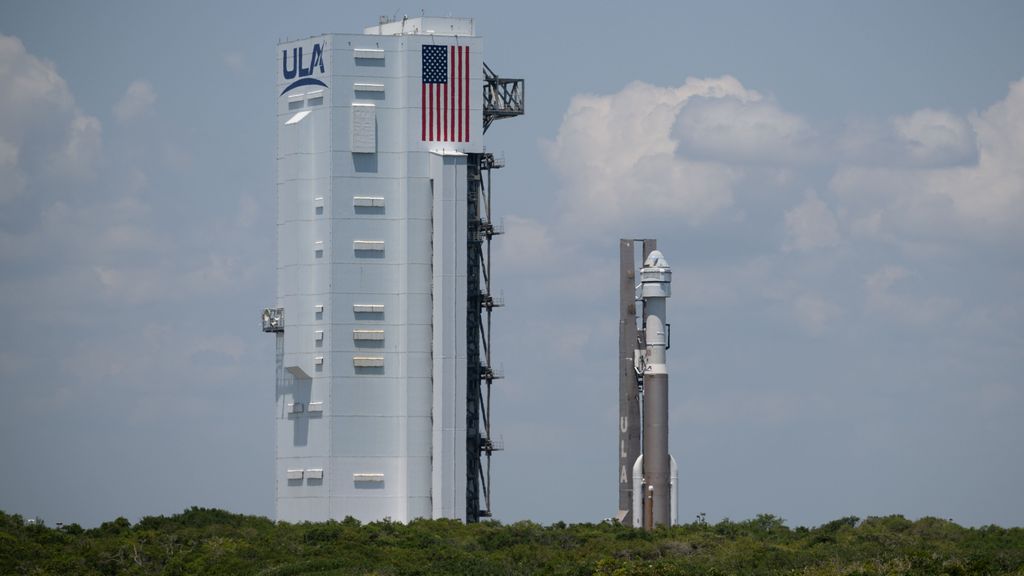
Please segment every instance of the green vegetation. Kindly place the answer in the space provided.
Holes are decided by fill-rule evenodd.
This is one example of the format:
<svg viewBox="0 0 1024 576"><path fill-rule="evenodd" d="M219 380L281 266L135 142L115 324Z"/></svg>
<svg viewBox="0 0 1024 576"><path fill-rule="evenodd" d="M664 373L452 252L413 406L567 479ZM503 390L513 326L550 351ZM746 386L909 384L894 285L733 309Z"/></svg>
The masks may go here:
<svg viewBox="0 0 1024 576"><path fill-rule="evenodd" d="M419 575L442 574L506 575L525 574L586 575L740 574L845 575L905 574L912 575L1024 574L1024 528L965 528L935 517L911 521L899 516L839 519L815 528L788 528L782 519L768 514L744 522L695 523L647 533L609 523L541 526L527 521L504 526L493 521L470 526L454 521L415 521L407 525L387 521L364 524L350 518L340 522L288 524L211 509L194 508L170 517L147 517L134 525L122 517L87 531L75 524L58 528L26 523L20 516L0 513L0 575L224 574L301 575Z"/></svg>

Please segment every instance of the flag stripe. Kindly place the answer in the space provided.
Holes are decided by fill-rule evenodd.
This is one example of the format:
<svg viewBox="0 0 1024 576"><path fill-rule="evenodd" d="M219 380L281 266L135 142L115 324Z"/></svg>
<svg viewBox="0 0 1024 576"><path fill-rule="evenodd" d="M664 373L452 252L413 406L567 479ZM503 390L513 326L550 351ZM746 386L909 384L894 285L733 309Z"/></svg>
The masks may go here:
<svg viewBox="0 0 1024 576"><path fill-rule="evenodd" d="M457 90L455 90L459 92L459 110L462 110L462 86L459 86ZM459 66L462 67L462 46L459 46ZM462 142L462 122L459 122L459 141Z"/></svg>
<svg viewBox="0 0 1024 576"><path fill-rule="evenodd" d="M466 108L462 109L462 113L466 116L466 141L469 141L469 46L466 46L466 55L462 61L462 80L466 85Z"/></svg>
<svg viewBox="0 0 1024 576"><path fill-rule="evenodd" d="M455 140L455 100L456 86L454 82L454 72L455 68L452 63L455 61L455 47L454 45L449 48L449 81L446 87L446 94L449 85L451 89L450 93L451 97L450 101L446 99L446 115L450 112L450 116L451 124L446 134L446 139ZM447 137L450 134L450 138Z"/></svg>

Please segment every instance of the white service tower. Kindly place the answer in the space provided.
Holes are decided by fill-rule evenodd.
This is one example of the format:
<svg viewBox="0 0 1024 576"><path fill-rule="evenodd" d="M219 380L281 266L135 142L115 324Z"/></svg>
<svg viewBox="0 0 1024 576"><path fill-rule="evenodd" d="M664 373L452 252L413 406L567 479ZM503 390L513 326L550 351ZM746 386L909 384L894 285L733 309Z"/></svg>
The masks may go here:
<svg viewBox="0 0 1024 576"><path fill-rule="evenodd" d="M483 87L491 78L483 72L483 44L471 19L426 17L382 22L357 34L330 34L279 43L276 64L278 221L277 304L264 311L263 328L277 337L276 431L276 518L291 522L354 518L364 521L446 517L473 521L479 517L479 454L491 445L469 413L479 409L480 359L471 342L480 312L480 293L470 285L481 264L470 233L484 226L478 204L481 168L490 168L482 138L493 105Z"/></svg>

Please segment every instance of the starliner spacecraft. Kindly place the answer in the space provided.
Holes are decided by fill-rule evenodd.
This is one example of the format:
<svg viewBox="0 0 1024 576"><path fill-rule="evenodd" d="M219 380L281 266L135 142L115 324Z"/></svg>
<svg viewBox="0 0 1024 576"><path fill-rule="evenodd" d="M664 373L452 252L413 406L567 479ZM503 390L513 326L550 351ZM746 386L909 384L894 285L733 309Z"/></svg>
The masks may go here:
<svg viewBox="0 0 1024 576"><path fill-rule="evenodd" d="M635 282L635 241L623 239L620 243L620 292L619 385L620 407L619 436L619 511L617 517L623 524L647 528L676 524L678 516L678 466L668 451L668 372L666 358L671 332L666 313L666 300L671 294L671 269L653 239L640 240L644 259L639 284Z"/></svg>

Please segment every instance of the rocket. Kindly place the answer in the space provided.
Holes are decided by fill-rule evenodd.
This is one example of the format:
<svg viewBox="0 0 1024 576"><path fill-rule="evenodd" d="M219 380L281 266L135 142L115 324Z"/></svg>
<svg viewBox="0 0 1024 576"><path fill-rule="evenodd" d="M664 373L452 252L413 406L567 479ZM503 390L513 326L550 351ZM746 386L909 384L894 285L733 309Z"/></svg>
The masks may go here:
<svg viewBox="0 0 1024 576"><path fill-rule="evenodd" d="M668 433L668 372L666 352L670 345L670 325L667 321L667 300L671 294L671 268L653 240L643 240L645 257L638 285L633 285L633 250L631 241L623 240L620 246L623 298L625 303L627 280L631 286L634 305L620 308L620 357L624 364L632 356L632 390L626 388L627 380L624 366L620 368L620 509L618 517L621 522L648 529L677 523L678 487L678 467L669 452ZM637 330L636 301L642 304L642 330ZM626 486L625 465L631 461L631 482ZM627 341L630 334L635 334L631 347ZM638 447L641 453L633 459L633 453Z"/></svg>

